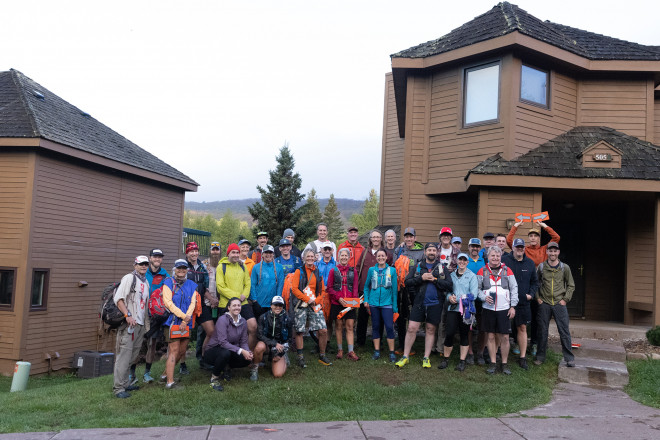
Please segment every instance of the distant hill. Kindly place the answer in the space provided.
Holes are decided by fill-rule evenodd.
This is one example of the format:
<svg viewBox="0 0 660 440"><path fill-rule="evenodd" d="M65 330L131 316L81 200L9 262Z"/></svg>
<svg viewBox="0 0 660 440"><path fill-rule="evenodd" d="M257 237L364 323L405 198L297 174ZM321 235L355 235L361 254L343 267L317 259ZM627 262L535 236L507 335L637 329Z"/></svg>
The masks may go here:
<svg viewBox="0 0 660 440"><path fill-rule="evenodd" d="M205 215L210 214L215 218L219 219L225 214L227 210L231 210L232 214L236 217L252 225L253 220L248 211L248 207L261 199L255 198L247 198L249 199L230 200L207 202L199 202L185 201L184 209L194 214ZM362 212L364 200L360 200L335 198L339 210L344 223L346 226L352 214ZM322 213L328 202L327 198L318 200L321 208Z"/></svg>

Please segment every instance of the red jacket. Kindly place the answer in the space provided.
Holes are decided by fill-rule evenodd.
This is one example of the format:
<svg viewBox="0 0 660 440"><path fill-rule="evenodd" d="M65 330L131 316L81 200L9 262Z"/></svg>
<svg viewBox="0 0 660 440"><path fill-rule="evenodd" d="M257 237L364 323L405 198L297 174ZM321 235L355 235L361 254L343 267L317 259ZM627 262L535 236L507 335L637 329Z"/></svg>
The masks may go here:
<svg viewBox="0 0 660 440"><path fill-rule="evenodd" d="M346 248L350 250L350 255L348 263L348 266L356 267L357 269L360 259L365 248L358 241L354 246L347 240L338 247L337 251L337 255L339 255L339 249Z"/></svg>

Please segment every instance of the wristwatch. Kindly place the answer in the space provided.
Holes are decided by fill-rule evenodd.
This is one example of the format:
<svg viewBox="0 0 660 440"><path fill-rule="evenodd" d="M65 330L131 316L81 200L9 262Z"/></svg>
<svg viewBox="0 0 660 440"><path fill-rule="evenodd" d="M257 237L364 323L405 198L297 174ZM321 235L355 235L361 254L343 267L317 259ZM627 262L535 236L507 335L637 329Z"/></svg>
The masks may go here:
<svg viewBox="0 0 660 440"><path fill-rule="evenodd" d="M130 317L132 317L132 313L129 311L130 312L126 312L128 313L124 315L125 318Z"/></svg>

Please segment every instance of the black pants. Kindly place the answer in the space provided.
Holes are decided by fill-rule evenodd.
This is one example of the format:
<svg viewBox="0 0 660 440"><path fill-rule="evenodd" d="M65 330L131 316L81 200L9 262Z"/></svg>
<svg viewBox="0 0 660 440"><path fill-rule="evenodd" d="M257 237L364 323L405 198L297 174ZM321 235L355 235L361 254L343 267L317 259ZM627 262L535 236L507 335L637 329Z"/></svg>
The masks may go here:
<svg viewBox="0 0 660 440"><path fill-rule="evenodd" d="M538 306L538 312L537 316L538 326L538 341L537 360L541 361L545 361L547 346L550 317L554 317L560 338L564 360L573 362L574 358L572 351L571 335L569 329L569 317L567 307L559 304L551 305L544 302Z"/></svg>
<svg viewBox="0 0 660 440"><path fill-rule="evenodd" d="M446 328L444 346L447 347L452 347L455 334L458 330L460 337L460 346L468 346L468 340L469 326L463 322L461 313L456 311L447 311L445 317Z"/></svg>
<svg viewBox="0 0 660 440"><path fill-rule="evenodd" d="M213 366L213 376L220 376L228 365L231 368L238 368L245 367L251 363L241 355L237 354L237 353L226 349L219 346L215 346L206 350L203 358L205 362Z"/></svg>
<svg viewBox="0 0 660 440"><path fill-rule="evenodd" d="M410 304L408 294L405 287L399 291L398 303L399 317L396 323L398 335L398 346L403 352L405 344L405 339L407 328L407 321L409 317L410 312L409 307Z"/></svg>

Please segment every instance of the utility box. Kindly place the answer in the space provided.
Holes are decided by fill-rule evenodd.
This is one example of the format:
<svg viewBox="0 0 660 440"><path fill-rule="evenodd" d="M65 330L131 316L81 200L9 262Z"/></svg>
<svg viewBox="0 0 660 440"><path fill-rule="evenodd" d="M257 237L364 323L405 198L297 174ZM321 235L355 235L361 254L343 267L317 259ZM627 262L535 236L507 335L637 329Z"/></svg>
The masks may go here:
<svg viewBox="0 0 660 440"><path fill-rule="evenodd" d="M77 369L77 374L79 378L92 378L110 374L113 374L115 354L114 353L108 352L84 351L74 353L73 364L73 368Z"/></svg>

